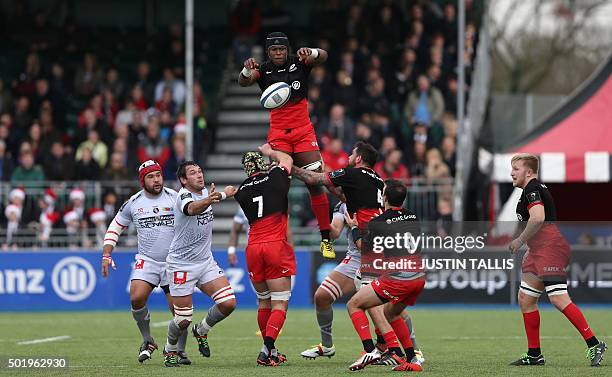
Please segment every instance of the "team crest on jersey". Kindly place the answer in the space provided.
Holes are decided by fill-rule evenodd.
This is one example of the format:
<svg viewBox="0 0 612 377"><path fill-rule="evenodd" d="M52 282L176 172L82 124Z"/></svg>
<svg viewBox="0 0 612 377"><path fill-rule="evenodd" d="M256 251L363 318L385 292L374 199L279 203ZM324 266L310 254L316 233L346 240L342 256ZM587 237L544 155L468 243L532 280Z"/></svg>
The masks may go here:
<svg viewBox="0 0 612 377"><path fill-rule="evenodd" d="M187 280L187 272L185 271L175 271L173 275L173 278L174 284L185 284Z"/></svg>
<svg viewBox="0 0 612 377"><path fill-rule="evenodd" d="M158 212L159 214L159 208L158 207L154 207L153 209L153 213L157 214Z"/></svg>
<svg viewBox="0 0 612 377"><path fill-rule="evenodd" d="M192 194L188 192L187 193L183 193L180 198L182 200L186 199L187 198L191 198L192 196Z"/></svg>
<svg viewBox="0 0 612 377"><path fill-rule="evenodd" d="M294 62L293 65L292 63L289 69L289 72L293 72L293 71L297 70L297 68Z"/></svg>
<svg viewBox="0 0 612 377"><path fill-rule="evenodd" d="M517 213L517 217L519 221L523 221L522 216L521 214Z"/></svg>
<svg viewBox="0 0 612 377"><path fill-rule="evenodd" d="M338 169L340 170L333 171L329 173L329 178L331 178L331 179L339 177L345 174L346 173L345 169Z"/></svg>
<svg viewBox="0 0 612 377"><path fill-rule="evenodd" d="M291 86L294 90L298 90L300 88L301 84L298 80L292 82Z"/></svg>
<svg viewBox="0 0 612 377"><path fill-rule="evenodd" d="M143 269L144 263L145 261L141 259L140 259L136 261L135 265L135 269Z"/></svg>

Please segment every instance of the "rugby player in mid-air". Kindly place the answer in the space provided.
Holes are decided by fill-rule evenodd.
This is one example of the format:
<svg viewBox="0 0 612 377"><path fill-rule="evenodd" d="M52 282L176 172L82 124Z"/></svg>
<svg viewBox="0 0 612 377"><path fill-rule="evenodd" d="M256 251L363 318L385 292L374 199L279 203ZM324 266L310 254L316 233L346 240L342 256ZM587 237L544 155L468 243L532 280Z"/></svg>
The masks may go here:
<svg viewBox="0 0 612 377"><path fill-rule="evenodd" d="M363 232L359 232L357 219L347 216L347 220L358 246L362 251L362 257L374 266L382 266L379 277L370 284L361 288L346 305L354 326L363 344L365 352L348 368L352 371L360 370L376 361L377 355L365 311L374 307L383 307L385 317L404 348L405 355L396 343L389 346L389 356L397 362L389 365L395 365L393 371L422 371L421 364L416 354L411 340L409 328L402 317L402 313L406 307L414 305L425 285L425 275L422 268L419 248L410 249L389 240L395 240L399 236L420 234L420 227L417 217L412 211L402 208L407 192L405 185L401 181L389 179L385 182L384 195L385 212L368 223L368 228L362 240ZM384 245L384 250L375 250L376 243ZM377 264L374 259L381 259Z"/></svg>
<svg viewBox="0 0 612 377"><path fill-rule="evenodd" d="M524 227L520 235L509 244L510 251L515 254L525 243L529 247L522 263L522 276L518 299L522 313L528 342L528 352L510 364L515 366L544 365L545 361L540 348L540 318L537 303L541 294L545 291L552 305L562 312L582 336L587 345L586 356L592 366L600 366L607 344L597 339L581 311L572 301L568 293L566 269L569 264L571 253L569 245L555 224L556 218L556 208L552 197L547 187L538 180L539 160L533 155L524 153L515 155L511 161L511 175L514 187L520 187L523 191L516 209L518 219Z"/></svg>
<svg viewBox="0 0 612 377"><path fill-rule="evenodd" d="M297 55L290 55L291 49L287 36L280 32L269 33L266 39L266 55L268 60L259 65L254 58L250 58L245 61L243 70L239 73L238 83L242 86L249 86L257 83L263 92L270 85L280 82L284 82L291 86L291 94L287 103L281 107L271 110L270 115L270 130L267 141L273 149L287 153L293 158L295 165L311 171L323 172L323 164L314 128L310 120L307 106L308 80L312 67L324 63L327 59L327 52L323 49L303 47L297 50ZM312 209L317 219L322 238L320 249L324 258L336 258L330 235L329 203L326 193L319 185L308 185Z"/></svg>
<svg viewBox="0 0 612 377"><path fill-rule="evenodd" d="M259 365L276 366L286 361L286 356L279 353L276 347L275 342L284 324L291 294L291 277L295 275L296 265L294 250L287 240L288 204L288 194L290 186L290 176L293 160L289 155L272 149L270 145L266 144L259 148L263 154L279 163L269 168L260 152L246 152L241 160L248 178L240 185L235 197L249 221L250 226L248 244L246 250L247 269L258 298L258 323L264 344L257 359Z"/></svg>
<svg viewBox="0 0 612 377"><path fill-rule="evenodd" d="M165 187L161 166L153 160L148 160L139 166L139 179L142 189L123 204L107 229L104 240L102 263L102 275L106 278L109 273L109 266L114 267L114 263L111 256L121 233L133 222L136 228L138 239L138 251L135 257L136 261L134 265L130 283L130 299L132 310L132 314L141 333L143 340L138 358L140 363L150 359L152 354L158 347L150 333L150 314L146 304L153 288L160 286L165 293L171 312L174 311L170 294L166 270L166 259L171 241L174 233L174 205L177 195L176 191ZM185 352L187 332L178 339L177 350L178 364L191 364Z"/></svg>
<svg viewBox="0 0 612 377"><path fill-rule="evenodd" d="M205 318L198 324L194 324L192 332L198 343L199 352L205 357L210 357L210 350L207 337L209 330L232 313L236 305L234 292L222 270L214 259L211 251L213 216L212 204L233 196L237 190L229 185L221 192L216 192L213 183L209 192L205 187L203 171L198 164L192 161L184 161L178 168L177 177L182 185L174 206L175 220L175 231L169 250L167 260L167 268L169 284L174 306L174 319L169 323L167 341L164 349L165 365L169 367L178 366L177 341L191 324L193 312L192 295L196 286L216 303L209 310Z"/></svg>

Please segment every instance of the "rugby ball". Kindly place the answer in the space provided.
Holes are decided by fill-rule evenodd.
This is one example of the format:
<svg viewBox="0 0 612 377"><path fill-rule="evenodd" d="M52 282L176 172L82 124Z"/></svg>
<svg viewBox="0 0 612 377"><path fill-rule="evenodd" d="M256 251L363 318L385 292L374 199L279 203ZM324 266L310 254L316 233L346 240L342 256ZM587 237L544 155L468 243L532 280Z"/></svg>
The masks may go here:
<svg viewBox="0 0 612 377"><path fill-rule="evenodd" d="M284 105L289 100L291 93L291 87L287 83L283 82L279 82L271 85L265 89L260 98L260 102L263 107L269 109L273 109L278 108Z"/></svg>

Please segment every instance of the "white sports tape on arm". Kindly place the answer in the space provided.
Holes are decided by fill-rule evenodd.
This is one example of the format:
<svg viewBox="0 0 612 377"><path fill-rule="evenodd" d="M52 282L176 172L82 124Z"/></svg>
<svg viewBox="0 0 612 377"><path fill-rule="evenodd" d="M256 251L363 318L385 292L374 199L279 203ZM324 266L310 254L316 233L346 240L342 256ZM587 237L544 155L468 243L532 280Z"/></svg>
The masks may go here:
<svg viewBox="0 0 612 377"><path fill-rule="evenodd" d="M315 171L319 169L322 165L321 161L319 160L306 165L302 167L303 169L311 171Z"/></svg>
<svg viewBox="0 0 612 377"><path fill-rule="evenodd" d="M313 58L313 59L317 59L319 56L319 52L317 48L311 48L312 54L311 54Z"/></svg>
<svg viewBox="0 0 612 377"><path fill-rule="evenodd" d="M234 246L229 246L227 252L230 255L232 255L236 253L236 247Z"/></svg>
<svg viewBox="0 0 612 377"><path fill-rule="evenodd" d="M104 241L104 245L110 245L114 247L115 247L118 241L119 237L125 228L118 223L117 223L115 219L113 219L113 220L109 226L105 234Z"/></svg>
<svg viewBox="0 0 612 377"><path fill-rule="evenodd" d="M221 195L221 199L219 200L225 200L227 198L227 194L225 192L221 191L220 193Z"/></svg>
<svg viewBox="0 0 612 377"><path fill-rule="evenodd" d="M252 70L244 66L241 72L241 73L244 77L249 78L252 74Z"/></svg>

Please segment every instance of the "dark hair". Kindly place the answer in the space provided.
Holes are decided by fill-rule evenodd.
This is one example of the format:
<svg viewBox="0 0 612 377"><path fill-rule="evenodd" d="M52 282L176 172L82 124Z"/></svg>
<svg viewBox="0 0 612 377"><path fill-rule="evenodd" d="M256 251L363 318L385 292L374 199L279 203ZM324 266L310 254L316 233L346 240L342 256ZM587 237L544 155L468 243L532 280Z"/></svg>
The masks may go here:
<svg viewBox="0 0 612 377"><path fill-rule="evenodd" d="M356 149L356 154L361 157L363 161L368 167L372 168L376 163L378 159L378 153L376 149L371 145L364 142L360 141L354 144L354 149Z"/></svg>
<svg viewBox="0 0 612 377"><path fill-rule="evenodd" d="M189 160L181 163L178 168L176 174L178 179L181 184L182 187L184 187L183 183L181 182L181 178L186 179L186 170L188 166L199 166L195 161Z"/></svg>
<svg viewBox="0 0 612 377"><path fill-rule="evenodd" d="M388 203L392 206L397 207L401 207L406 199L407 191L406 186L401 181L393 179L389 179L385 181L386 188L385 186L384 195Z"/></svg>

